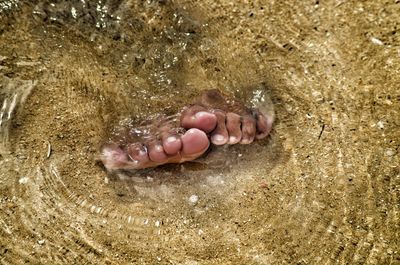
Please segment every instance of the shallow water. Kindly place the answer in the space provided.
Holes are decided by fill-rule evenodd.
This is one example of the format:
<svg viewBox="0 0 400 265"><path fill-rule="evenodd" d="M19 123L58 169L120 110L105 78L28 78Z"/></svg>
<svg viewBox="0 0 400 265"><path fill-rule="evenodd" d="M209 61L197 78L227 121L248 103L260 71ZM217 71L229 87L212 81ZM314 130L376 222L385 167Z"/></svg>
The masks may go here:
<svg viewBox="0 0 400 265"><path fill-rule="evenodd" d="M365 2L351 1L302 2L260 1L232 4L228 1L193 2L187 1L33 1L29 4L18 1L1 1L0 6L0 102L1 106L0 184L0 261L5 264L60 264L64 263L117 264L399 264L399 212L400 180L399 157L400 122L399 65L399 3L386 1ZM172 115L203 89L217 88L252 105L260 91L272 99L277 119L271 137L248 146L236 146L214 149L205 157L195 162L141 171L131 175L107 175L96 161L99 147L107 138L112 129L125 122L137 122L159 113Z"/></svg>

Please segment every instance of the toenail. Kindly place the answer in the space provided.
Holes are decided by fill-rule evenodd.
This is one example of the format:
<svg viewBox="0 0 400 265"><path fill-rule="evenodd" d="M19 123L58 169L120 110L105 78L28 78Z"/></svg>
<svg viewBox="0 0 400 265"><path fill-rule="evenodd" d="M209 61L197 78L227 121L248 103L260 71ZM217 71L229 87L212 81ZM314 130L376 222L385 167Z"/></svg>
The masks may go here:
<svg viewBox="0 0 400 265"><path fill-rule="evenodd" d="M197 132L197 129L193 128L191 129L190 129L184 134L192 134Z"/></svg>
<svg viewBox="0 0 400 265"><path fill-rule="evenodd" d="M251 141L248 139L242 139L242 144L249 144Z"/></svg>
<svg viewBox="0 0 400 265"><path fill-rule="evenodd" d="M158 144L158 145L155 146L155 150L158 152L162 152L163 151L163 147L162 146Z"/></svg>
<svg viewBox="0 0 400 265"><path fill-rule="evenodd" d="M238 139L238 138L234 136L230 136L229 141L229 142L233 143L237 141Z"/></svg>
<svg viewBox="0 0 400 265"><path fill-rule="evenodd" d="M167 138L166 141L168 143L174 142L178 139L174 136L171 136Z"/></svg>
<svg viewBox="0 0 400 265"><path fill-rule="evenodd" d="M202 117L210 115L208 114L210 113L203 111L201 111L197 113L193 116L193 119L201 118Z"/></svg>
<svg viewBox="0 0 400 265"><path fill-rule="evenodd" d="M225 138L223 135L217 134L212 136L212 140L216 142L224 142Z"/></svg>
<svg viewBox="0 0 400 265"><path fill-rule="evenodd" d="M129 157L131 161L130 162L136 165L137 163L138 165L139 161L135 159L133 159L128 153L128 157Z"/></svg>

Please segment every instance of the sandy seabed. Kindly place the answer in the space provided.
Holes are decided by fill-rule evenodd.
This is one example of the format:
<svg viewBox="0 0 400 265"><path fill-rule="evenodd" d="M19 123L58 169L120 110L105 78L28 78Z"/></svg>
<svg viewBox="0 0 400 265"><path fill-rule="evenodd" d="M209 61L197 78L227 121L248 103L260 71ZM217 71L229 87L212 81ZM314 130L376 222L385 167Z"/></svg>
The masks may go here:
<svg viewBox="0 0 400 265"><path fill-rule="evenodd" d="M0 0L0 233L0 260L2 264L389 264L400 264L400 162L400 1L186 1L28 1ZM99 147L116 127L137 122L158 113L173 114L203 89L217 88L250 104L263 94L272 102L276 115L274 130L268 139L245 146L233 146L211 150L207 156L195 162L118 175L106 174L97 161Z"/></svg>

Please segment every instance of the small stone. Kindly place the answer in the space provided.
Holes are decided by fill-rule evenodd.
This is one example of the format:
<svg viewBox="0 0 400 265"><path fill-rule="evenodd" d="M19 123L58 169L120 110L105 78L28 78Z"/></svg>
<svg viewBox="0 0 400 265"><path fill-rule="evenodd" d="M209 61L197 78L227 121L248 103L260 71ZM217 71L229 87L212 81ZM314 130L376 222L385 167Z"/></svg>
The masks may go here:
<svg viewBox="0 0 400 265"><path fill-rule="evenodd" d="M384 43L380 40L374 37L371 37L370 39L373 44L378 45L384 45Z"/></svg>
<svg viewBox="0 0 400 265"><path fill-rule="evenodd" d="M386 153L387 156L393 156L395 153L393 149L389 148L388 148L385 153Z"/></svg>
<svg viewBox="0 0 400 265"><path fill-rule="evenodd" d="M191 195L189 198L189 203L193 205L197 204L197 203L199 199L199 198L198 196L194 194L195 195Z"/></svg>
<svg viewBox="0 0 400 265"><path fill-rule="evenodd" d="M383 121L379 121L377 122L377 126L379 129L383 129L384 128L384 124Z"/></svg>
<svg viewBox="0 0 400 265"><path fill-rule="evenodd" d="M49 158L51 154L52 150L51 144L48 142L47 145L48 143L47 147L47 151L46 158Z"/></svg>
<svg viewBox="0 0 400 265"><path fill-rule="evenodd" d="M314 89L311 93L317 103L320 103L324 101L324 98L321 92L315 90Z"/></svg>
<svg viewBox="0 0 400 265"><path fill-rule="evenodd" d="M38 244L41 245L43 245L45 243L45 239L40 239L42 240L38 240Z"/></svg>
<svg viewBox="0 0 400 265"><path fill-rule="evenodd" d="M23 177L19 179L19 184L24 184L28 183L29 179L28 177Z"/></svg>

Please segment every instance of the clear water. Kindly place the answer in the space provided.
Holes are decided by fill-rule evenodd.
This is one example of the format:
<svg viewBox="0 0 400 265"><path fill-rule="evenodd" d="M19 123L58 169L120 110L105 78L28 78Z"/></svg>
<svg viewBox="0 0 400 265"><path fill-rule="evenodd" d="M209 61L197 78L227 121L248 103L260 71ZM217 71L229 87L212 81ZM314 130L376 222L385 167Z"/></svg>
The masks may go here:
<svg viewBox="0 0 400 265"><path fill-rule="evenodd" d="M380 17L383 27L392 28L398 21L395 4L357 2L312 4L304 2L293 5L276 1L233 4L229 2L113 1L39 1L32 3L4 0L0 4L0 136L0 206L0 261L5 264L39 263L46 264L230 264L395 264L399 262L399 107L396 66L396 39L377 35L377 28L365 19L365 9L373 21L383 5L392 12ZM234 146L214 149L205 157L193 162L140 171L132 174L107 175L97 161L99 147L118 126L138 123L159 114L172 115L203 89L218 88L250 104L257 104L276 113L276 122L271 138L246 146ZM371 42L360 25L372 27L368 34L385 42ZM385 72L371 68L372 63L385 65ZM336 25L338 19L347 25Z"/></svg>

